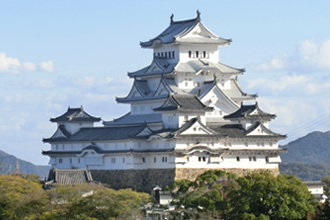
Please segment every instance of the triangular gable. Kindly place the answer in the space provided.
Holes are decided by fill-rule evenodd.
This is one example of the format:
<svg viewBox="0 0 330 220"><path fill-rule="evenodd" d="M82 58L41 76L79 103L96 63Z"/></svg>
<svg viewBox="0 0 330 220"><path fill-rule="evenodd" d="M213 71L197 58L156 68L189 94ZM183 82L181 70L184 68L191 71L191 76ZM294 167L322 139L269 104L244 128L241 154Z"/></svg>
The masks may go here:
<svg viewBox="0 0 330 220"><path fill-rule="evenodd" d="M154 96L158 97L156 96L168 95L170 91L169 90L165 85L164 82L164 80L160 80L160 82L157 89L156 90L154 94Z"/></svg>
<svg viewBox="0 0 330 220"><path fill-rule="evenodd" d="M201 99L201 100L205 105L215 107L213 108L218 109L220 110L226 114L228 114L237 110L238 108L239 110L239 105L230 98L224 93L222 91L217 85L213 85L215 86L207 92Z"/></svg>
<svg viewBox="0 0 330 220"><path fill-rule="evenodd" d="M195 27L188 32L183 35L182 34L179 38L183 39L192 38L197 38L195 37L202 38L212 38L216 39L219 37L214 34L202 24L200 23L198 23Z"/></svg>
<svg viewBox="0 0 330 220"><path fill-rule="evenodd" d="M147 136L151 134L152 134L153 131L147 126L143 129L143 130L136 135L137 136Z"/></svg>
<svg viewBox="0 0 330 220"><path fill-rule="evenodd" d="M211 135L216 133L212 130L208 128L199 121L201 120L196 120L191 126L180 133L180 135L192 135L196 134L203 135Z"/></svg>
<svg viewBox="0 0 330 220"><path fill-rule="evenodd" d="M136 88L136 84L134 83L131 90L127 96L126 98L142 98L142 96L138 89Z"/></svg>
<svg viewBox="0 0 330 220"><path fill-rule="evenodd" d="M262 124L258 123L259 124L247 132L249 133L245 134L248 136L275 136L279 135L275 133L268 129L264 126Z"/></svg>
<svg viewBox="0 0 330 220"><path fill-rule="evenodd" d="M67 137L64 131L63 132L59 126L51 138L67 138ZM63 127L62 129L64 129Z"/></svg>

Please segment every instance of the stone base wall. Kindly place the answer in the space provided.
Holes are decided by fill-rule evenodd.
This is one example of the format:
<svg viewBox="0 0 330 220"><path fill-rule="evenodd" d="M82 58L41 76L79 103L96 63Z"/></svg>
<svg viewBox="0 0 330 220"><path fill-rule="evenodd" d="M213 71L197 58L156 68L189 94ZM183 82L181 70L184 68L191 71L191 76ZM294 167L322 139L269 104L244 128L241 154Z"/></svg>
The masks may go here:
<svg viewBox="0 0 330 220"><path fill-rule="evenodd" d="M184 179L188 179L193 181L199 175L210 169L175 168L171 169L158 169L136 170L91 170L91 173L94 180L102 183L114 189L118 189L131 188L134 190L141 192L146 192L150 193L155 186L157 185L162 188L173 183L176 180ZM265 171L265 169L244 169L232 168L230 169L219 169L225 171L234 173L239 176L243 176L249 174L247 173ZM273 169L266 169L274 175L279 175L279 169L275 168Z"/></svg>
<svg viewBox="0 0 330 220"><path fill-rule="evenodd" d="M214 169L198 168L193 169L193 168L178 168L177 167L176 172L175 180L186 179L191 180L191 181L195 180L197 176L209 170L216 170ZM280 174L278 168L268 169L250 169L230 168L224 168L222 169L215 169L218 170L222 170L228 172L234 173L238 175L239 176L243 176L253 172L257 172L268 171L275 176L279 174Z"/></svg>
<svg viewBox="0 0 330 220"><path fill-rule="evenodd" d="M158 169L136 170L91 170L91 175L92 173L93 180L100 182L114 189L118 189L131 188L134 190L141 192L145 192L150 193L156 185L160 186L162 188L173 183L175 179L175 168L171 169Z"/></svg>

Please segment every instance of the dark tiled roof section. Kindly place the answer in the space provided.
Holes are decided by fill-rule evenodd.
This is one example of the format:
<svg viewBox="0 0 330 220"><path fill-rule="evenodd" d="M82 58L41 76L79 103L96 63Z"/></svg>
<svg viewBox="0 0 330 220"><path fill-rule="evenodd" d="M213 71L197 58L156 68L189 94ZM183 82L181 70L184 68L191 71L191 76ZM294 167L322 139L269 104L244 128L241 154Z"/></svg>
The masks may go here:
<svg viewBox="0 0 330 220"><path fill-rule="evenodd" d="M162 116L160 113L148 114L137 115L133 115L129 112L123 116L112 121L105 121L102 123L106 126L116 126L120 125L139 124L143 124L147 123L148 124L161 123L162 121Z"/></svg>
<svg viewBox="0 0 330 220"><path fill-rule="evenodd" d="M52 136L53 137L47 138L43 138L43 142L48 142L50 140L64 141L68 140L66 139L72 135L66 130L64 125L59 125L56 131ZM55 136L56 134L59 130L65 135L65 137L61 136L57 137Z"/></svg>
<svg viewBox="0 0 330 220"><path fill-rule="evenodd" d="M170 26L166 29L160 34L156 37L145 42L141 42L140 45L143 47L152 47L154 43L155 42L159 41L165 44L171 43L175 41L177 37L181 37L185 35L191 31L196 25L200 23L200 18L199 13L196 18L192 19L179 21L175 21L171 20ZM206 38L201 41L197 41L201 39L199 38L195 39L191 42L192 41L186 41L192 43L194 42L209 43L227 44L231 42L231 40L227 40L222 38L217 37L215 38Z"/></svg>
<svg viewBox="0 0 330 220"><path fill-rule="evenodd" d="M135 139L139 139L148 138L144 136L135 137L140 132L145 128L145 124L143 125L128 126L106 127L97 127L81 128L79 131L68 138L64 141L71 142L90 141L111 140L120 140L131 139L131 138ZM50 139L52 138L43 141L48 142L59 142L62 140L54 139Z"/></svg>
<svg viewBox="0 0 330 220"><path fill-rule="evenodd" d="M58 169L54 169L52 173L50 171L49 181L53 180L53 184L68 185L83 184L87 184L92 182L93 180L91 174L88 170L64 169L66 170Z"/></svg>
<svg viewBox="0 0 330 220"><path fill-rule="evenodd" d="M185 33L189 31L193 28L198 24L199 20L195 18L195 19L186 20L180 21L172 22L169 27L156 37L145 42L141 42L140 45L143 47L147 47L152 46L153 42L157 40L158 40L165 44L174 42L175 38L174 37L183 33Z"/></svg>
<svg viewBox="0 0 330 220"><path fill-rule="evenodd" d="M97 122L101 120L101 118L92 116L85 112L83 108L84 107L76 108L71 108L69 107L66 113L62 114L62 115L55 118L51 118L50 121L53 122Z"/></svg>
<svg viewBox="0 0 330 220"><path fill-rule="evenodd" d="M135 149L131 149L115 150L103 150L97 146L95 145L90 145L79 151L43 151L42 154L45 155L78 155L85 151L86 150L93 150L99 154L107 154L134 153L148 153L167 152L171 152L175 149L171 148L161 149L138 149L140 150Z"/></svg>
<svg viewBox="0 0 330 220"><path fill-rule="evenodd" d="M253 105L241 105L240 109L239 109L235 112L226 116L223 117L226 119L240 119L244 118L245 119L256 120L261 118L266 119L272 119L276 117L276 115L274 114L270 114L263 111L259 108L257 103ZM250 114L254 111L257 110L257 114L256 115L252 115Z"/></svg>
<svg viewBox="0 0 330 220"><path fill-rule="evenodd" d="M156 111L171 111L176 110L180 112L200 112L211 111L214 109L211 107L209 107L205 105L199 100L197 96L188 94L172 94L164 103L162 106L154 109Z"/></svg>
<svg viewBox="0 0 330 220"><path fill-rule="evenodd" d="M287 137L286 135L282 135L274 132L269 129L259 122L256 123L247 130L246 133L247 134L251 132L259 126L260 126L266 131L271 134L271 135L285 138Z"/></svg>
<svg viewBox="0 0 330 220"><path fill-rule="evenodd" d="M175 63L169 63L167 62L167 58L163 57L154 56L152 63L148 66L137 71L131 72L128 73L128 76L131 77L147 76L152 75L157 75L168 74L173 72L174 68L177 64ZM159 69L155 70L150 70L150 67L154 65L153 64L157 65Z"/></svg>

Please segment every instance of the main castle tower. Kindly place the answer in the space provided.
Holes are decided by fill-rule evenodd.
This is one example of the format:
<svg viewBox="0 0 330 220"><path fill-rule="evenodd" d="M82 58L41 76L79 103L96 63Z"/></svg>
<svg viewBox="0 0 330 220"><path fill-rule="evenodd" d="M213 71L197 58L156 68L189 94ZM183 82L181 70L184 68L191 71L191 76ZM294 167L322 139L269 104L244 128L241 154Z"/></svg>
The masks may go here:
<svg viewBox="0 0 330 220"><path fill-rule="evenodd" d="M199 11L197 17L189 20L174 21L172 15L169 27L156 37L148 41L140 43L141 47L153 50L153 58L150 65L137 71L128 73L129 77L134 80L132 87L126 97L116 98L117 102L130 104L130 112L112 121L103 121L103 126L95 128L94 123L102 119L87 114L83 108L69 108L66 113L50 120L57 123L57 129L51 137L42 140L51 145L51 150L41 152L50 157L50 163L55 169L89 169L94 179L108 184L114 188L125 188L129 187L142 191L148 191L155 185L164 186L182 178L194 179L198 174L210 169L221 169L243 175L252 171L267 170L277 175L280 161L280 153L286 151L278 147L278 141L286 137L270 130L268 123L277 116L262 111L256 101L257 96L244 93L240 87L237 78L244 73L244 69L234 68L219 62L219 47L230 45L231 40L218 37L202 24Z"/></svg>

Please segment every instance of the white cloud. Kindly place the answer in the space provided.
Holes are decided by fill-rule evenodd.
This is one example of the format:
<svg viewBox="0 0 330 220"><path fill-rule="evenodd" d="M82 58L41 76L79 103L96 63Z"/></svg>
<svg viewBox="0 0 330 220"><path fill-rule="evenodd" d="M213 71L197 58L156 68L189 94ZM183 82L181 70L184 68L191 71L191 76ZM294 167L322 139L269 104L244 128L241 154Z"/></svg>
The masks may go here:
<svg viewBox="0 0 330 220"><path fill-rule="evenodd" d="M0 53L0 72L4 72L8 73L17 74L23 71L26 71L33 72L37 70L37 65L32 62L25 62L21 63L18 58L9 57L4 53ZM53 63L51 60L43 62L39 65L41 71L53 72L54 70L54 65Z"/></svg>
<svg viewBox="0 0 330 220"><path fill-rule="evenodd" d="M41 70L43 70L49 72L53 72L54 70L54 66L52 61L50 60L48 61L42 62L40 65Z"/></svg>
<svg viewBox="0 0 330 220"><path fill-rule="evenodd" d="M259 71L285 70L291 70L300 72L300 71L308 69L323 69L330 70L330 40L325 41L319 44L310 40L306 40L299 43L297 50L290 55L277 55L273 57L267 59L261 63L256 65L253 65L252 68Z"/></svg>
<svg viewBox="0 0 330 220"><path fill-rule="evenodd" d="M0 53L0 72L6 72L13 73L17 74L18 73L21 66L21 64L19 60L17 58L7 57L5 53Z"/></svg>
<svg viewBox="0 0 330 220"><path fill-rule="evenodd" d="M36 65L34 63L30 62L24 62L23 64L23 68L26 70L31 72L36 71Z"/></svg>

